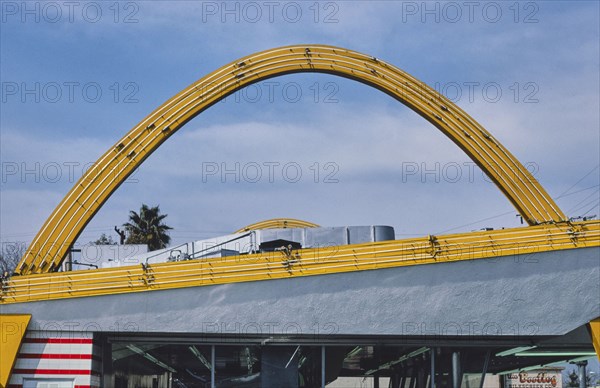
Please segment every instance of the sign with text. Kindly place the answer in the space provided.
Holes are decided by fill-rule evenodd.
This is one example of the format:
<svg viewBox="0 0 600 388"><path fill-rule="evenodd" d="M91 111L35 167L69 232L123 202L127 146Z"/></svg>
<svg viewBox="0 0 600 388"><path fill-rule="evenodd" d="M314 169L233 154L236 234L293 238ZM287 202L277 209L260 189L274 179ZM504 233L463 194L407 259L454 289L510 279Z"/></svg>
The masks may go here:
<svg viewBox="0 0 600 388"><path fill-rule="evenodd" d="M509 374L505 375L504 380L504 388L558 388L562 387L562 379L560 370L556 369L550 370L538 370Z"/></svg>

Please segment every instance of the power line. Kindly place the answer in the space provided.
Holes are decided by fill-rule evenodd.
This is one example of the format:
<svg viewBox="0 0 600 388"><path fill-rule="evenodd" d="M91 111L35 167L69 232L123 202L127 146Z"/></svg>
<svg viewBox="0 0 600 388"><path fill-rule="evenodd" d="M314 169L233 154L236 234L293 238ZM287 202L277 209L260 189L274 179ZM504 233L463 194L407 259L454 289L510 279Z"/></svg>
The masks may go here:
<svg viewBox="0 0 600 388"><path fill-rule="evenodd" d="M596 199L592 199L592 200L580 206L575 210L572 212L575 213L582 210L581 209L587 208L590 204L596 203L599 201Z"/></svg>
<svg viewBox="0 0 600 388"><path fill-rule="evenodd" d="M568 194L563 195L556 197L557 200L565 197L569 196L585 191L589 190L593 188L599 187L600 185L594 185L589 187L575 191Z"/></svg>
<svg viewBox="0 0 600 388"><path fill-rule="evenodd" d="M574 184L568 189L557 197L560 198L565 195L574 187L582 181L593 172L600 167L600 164L599 164L587 173Z"/></svg>
<svg viewBox="0 0 600 388"><path fill-rule="evenodd" d="M588 210L584 213L583 212L582 217L586 215L591 211L600 205L600 201L597 202Z"/></svg>
<svg viewBox="0 0 600 388"><path fill-rule="evenodd" d="M587 201L587 200L600 192L600 189L598 189L590 194L573 206L569 212L570 213L574 212L578 210L583 207L585 207L589 204L584 202ZM593 201L594 201L598 198L594 198Z"/></svg>
<svg viewBox="0 0 600 388"><path fill-rule="evenodd" d="M516 212L513 210L507 212L493 216L475 221L470 223L465 224L445 230L439 232L436 234L444 234L451 231L469 226L480 223L486 221L501 217Z"/></svg>
<svg viewBox="0 0 600 388"><path fill-rule="evenodd" d="M564 197L568 196L600 186L600 185L596 185L592 186L569 193L571 189L575 187L582 181L600 167L600 164L599 164L593 168L589 171L568 189L558 196L556 199L560 199ZM486 218L485 218L445 230L437 233L442 234L469 226L501 217L510 214L514 212L514 210ZM579 204L575 205L578 206Z"/></svg>

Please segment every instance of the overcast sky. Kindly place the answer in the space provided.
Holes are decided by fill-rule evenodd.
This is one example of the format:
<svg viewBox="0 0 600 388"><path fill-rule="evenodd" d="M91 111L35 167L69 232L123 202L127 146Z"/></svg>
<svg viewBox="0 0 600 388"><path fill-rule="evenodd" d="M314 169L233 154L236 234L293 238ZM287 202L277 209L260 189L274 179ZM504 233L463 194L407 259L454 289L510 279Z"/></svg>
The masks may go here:
<svg viewBox="0 0 600 388"><path fill-rule="evenodd" d="M319 43L344 47L382 58L441 91L482 124L529 168L569 217L599 215L599 72L599 5L598 1L472 2L243 2L157 1L105 2L1 2L0 73L2 87L0 124L2 175L0 205L0 240L30 242L42 224L83 171L138 122L174 94L211 71L242 56L281 45ZM228 233L253 222L276 217L300 218L326 226L394 225L398 238L521 225L512 205L451 141L404 105L365 85L330 75L306 74L284 76L247 88L199 115L165 143L110 199L79 238L84 244L105 232L117 239L112 227L126 222L129 209L159 204L173 230L174 243Z"/></svg>

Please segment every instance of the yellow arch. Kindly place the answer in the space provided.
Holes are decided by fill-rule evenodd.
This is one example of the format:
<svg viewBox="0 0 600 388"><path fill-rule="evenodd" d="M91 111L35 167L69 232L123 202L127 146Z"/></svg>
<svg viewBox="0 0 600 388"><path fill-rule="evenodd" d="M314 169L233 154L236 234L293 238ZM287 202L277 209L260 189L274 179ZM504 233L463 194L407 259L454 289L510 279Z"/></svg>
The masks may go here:
<svg viewBox="0 0 600 388"><path fill-rule="evenodd" d="M272 49L247 56L220 68L197 81L170 99L145 118L104 154L81 178L51 214L29 247L15 271L21 274L50 272L59 267L69 249L87 224L115 190L146 158L183 125L201 112L230 94L252 83L289 73L308 72L327 73L359 81L387 93L419 114L440 130L462 149L495 183L508 198L530 225L564 221L564 214L530 173L488 132L464 111L433 89L401 70L372 56L341 48L319 45L298 45Z"/></svg>
<svg viewBox="0 0 600 388"><path fill-rule="evenodd" d="M286 218L276 218L262 221L248 225L238 230L234 233L241 233L246 232L252 230L267 229L280 228L310 228L319 227L319 225L306 221L296 219Z"/></svg>

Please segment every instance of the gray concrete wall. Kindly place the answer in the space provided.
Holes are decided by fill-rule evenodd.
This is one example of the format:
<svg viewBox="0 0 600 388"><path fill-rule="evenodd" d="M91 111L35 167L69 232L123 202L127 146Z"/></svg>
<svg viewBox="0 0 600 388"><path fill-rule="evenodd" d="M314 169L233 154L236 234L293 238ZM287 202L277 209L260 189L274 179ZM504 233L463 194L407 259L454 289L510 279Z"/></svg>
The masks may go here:
<svg viewBox="0 0 600 388"><path fill-rule="evenodd" d="M262 334L437 335L561 335L600 316L600 248L586 248L518 256L508 256L490 260L474 260L328 275L116 295L5 305L0 305L0 313L32 313L30 329L51 330L126 331L204 333L219 333L226 335Z"/></svg>

